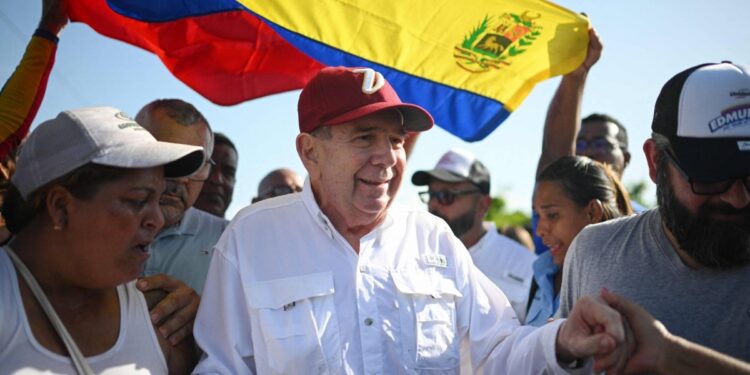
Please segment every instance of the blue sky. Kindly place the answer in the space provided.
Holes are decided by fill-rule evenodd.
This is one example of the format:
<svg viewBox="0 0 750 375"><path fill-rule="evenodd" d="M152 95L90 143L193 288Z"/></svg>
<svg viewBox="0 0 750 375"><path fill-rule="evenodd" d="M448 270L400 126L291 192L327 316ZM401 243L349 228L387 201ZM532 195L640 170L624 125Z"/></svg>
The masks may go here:
<svg viewBox="0 0 750 375"><path fill-rule="evenodd" d="M726 60L750 64L750 29L746 26L750 0L586 1L561 0L556 3L574 11L587 13L605 45L602 58L589 75L581 113L602 112L618 118L629 130L632 161L623 178L626 184L642 180L649 181L648 200L653 202L654 189L650 182L641 146L649 135L654 102L663 83L679 71L699 63ZM62 32L56 63L50 79L47 93L34 124L53 117L62 110L93 105L112 105L134 115L145 104L156 98L179 98L195 104L209 120L214 129L228 135L238 147L240 155L237 185L229 216L248 204L256 192L258 182L268 171L281 167L288 167L305 174L294 149L297 126L296 103L299 91L270 96L230 107L217 106L204 99L173 77L155 56L132 46L98 35L86 25L70 24ZM506 197L511 208L530 212L534 172L541 148L541 134L547 107L559 81L555 77L538 85L516 112L492 134L480 142L466 143L439 128L429 131L420 137L406 171L398 202L421 206L416 193L421 190L411 185L410 177L416 170L432 168L440 156L451 147L460 147L473 152L486 164L492 174L492 192ZM0 38L3 42L3 51L0 55L0 80L6 80L19 62L29 38L38 22L42 0L0 0Z"/></svg>

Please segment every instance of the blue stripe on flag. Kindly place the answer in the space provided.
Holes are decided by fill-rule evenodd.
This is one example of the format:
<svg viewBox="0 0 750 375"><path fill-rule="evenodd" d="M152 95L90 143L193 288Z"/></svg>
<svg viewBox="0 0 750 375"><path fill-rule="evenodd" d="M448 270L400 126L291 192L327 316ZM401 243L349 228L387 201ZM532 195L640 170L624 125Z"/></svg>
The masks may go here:
<svg viewBox="0 0 750 375"><path fill-rule="evenodd" d="M501 102L470 92L409 74L359 57L324 44L288 30L264 19L264 21L285 39L309 56L328 66L350 66L369 67L381 72L394 88L404 102L413 103L423 107L431 113L440 127L466 141L477 141L483 139L495 129L510 115Z"/></svg>
<svg viewBox="0 0 750 375"><path fill-rule="evenodd" d="M164 22L194 16L198 16L223 12L246 9L235 0L186 1L184 0L107 0L109 7L114 11L124 16L144 22Z"/></svg>

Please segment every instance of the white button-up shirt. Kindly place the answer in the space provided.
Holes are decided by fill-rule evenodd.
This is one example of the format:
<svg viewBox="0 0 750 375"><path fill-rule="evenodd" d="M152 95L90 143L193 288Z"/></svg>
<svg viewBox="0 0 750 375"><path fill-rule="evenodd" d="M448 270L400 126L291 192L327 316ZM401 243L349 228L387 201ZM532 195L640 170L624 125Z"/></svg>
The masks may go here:
<svg viewBox="0 0 750 375"><path fill-rule="evenodd" d="M303 192L263 201L246 208L236 215L216 246L194 329L195 338L205 353L194 373L239 374L372 374L460 373L461 355L468 355L474 370L494 374L514 374L565 373L556 361L555 342L560 320L539 329L520 326L508 301L498 288L474 267L467 251L445 223L428 213L393 205L383 223L360 240L360 250L358 255L321 211L306 180Z"/></svg>
<svg viewBox="0 0 750 375"><path fill-rule="evenodd" d="M476 244L468 249L474 265L500 288L509 300L521 323L525 321L531 283L533 278L533 264L537 257L517 242L498 233L495 224L491 222L484 222L486 232Z"/></svg>

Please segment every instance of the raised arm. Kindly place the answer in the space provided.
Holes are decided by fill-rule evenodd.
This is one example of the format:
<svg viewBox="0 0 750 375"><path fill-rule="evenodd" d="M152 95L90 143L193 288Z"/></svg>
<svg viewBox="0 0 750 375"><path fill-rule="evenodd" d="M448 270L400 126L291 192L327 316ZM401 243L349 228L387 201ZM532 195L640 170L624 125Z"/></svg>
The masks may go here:
<svg viewBox="0 0 750 375"><path fill-rule="evenodd" d="M0 92L0 160L12 150L17 147L28 132L31 123L35 117L45 92L49 75L53 65L58 41L57 36L68 21L66 0L43 0L42 13L39 25L27 47L24 56L14 72L5 84Z"/></svg>
<svg viewBox="0 0 750 375"><path fill-rule="evenodd" d="M603 46L596 32L592 27L589 31L589 43L586 58L579 68L570 73L564 75L548 109L543 132L542 151L537 168L537 176L550 164L561 157L575 154L575 146L576 136L580 127L580 108L585 84L589 70L600 58Z"/></svg>

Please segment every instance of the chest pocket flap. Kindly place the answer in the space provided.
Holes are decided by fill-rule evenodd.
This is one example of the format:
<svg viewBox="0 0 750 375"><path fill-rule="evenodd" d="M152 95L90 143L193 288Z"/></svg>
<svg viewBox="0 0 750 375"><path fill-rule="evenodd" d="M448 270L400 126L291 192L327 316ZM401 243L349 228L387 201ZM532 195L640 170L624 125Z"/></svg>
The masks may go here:
<svg viewBox="0 0 750 375"><path fill-rule="evenodd" d="M249 289L247 295L249 305L253 308L260 309L278 309L300 300L304 299L329 295L333 294L335 290L333 280L333 276L331 272L321 272L319 273L309 274L284 278L249 283L245 286Z"/></svg>
<svg viewBox="0 0 750 375"><path fill-rule="evenodd" d="M396 288L402 293L412 295L421 295L430 296L434 298L439 298L447 296L462 297L462 293L457 288L453 279L444 276L438 273L430 272L406 272L392 271L391 274Z"/></svg>

